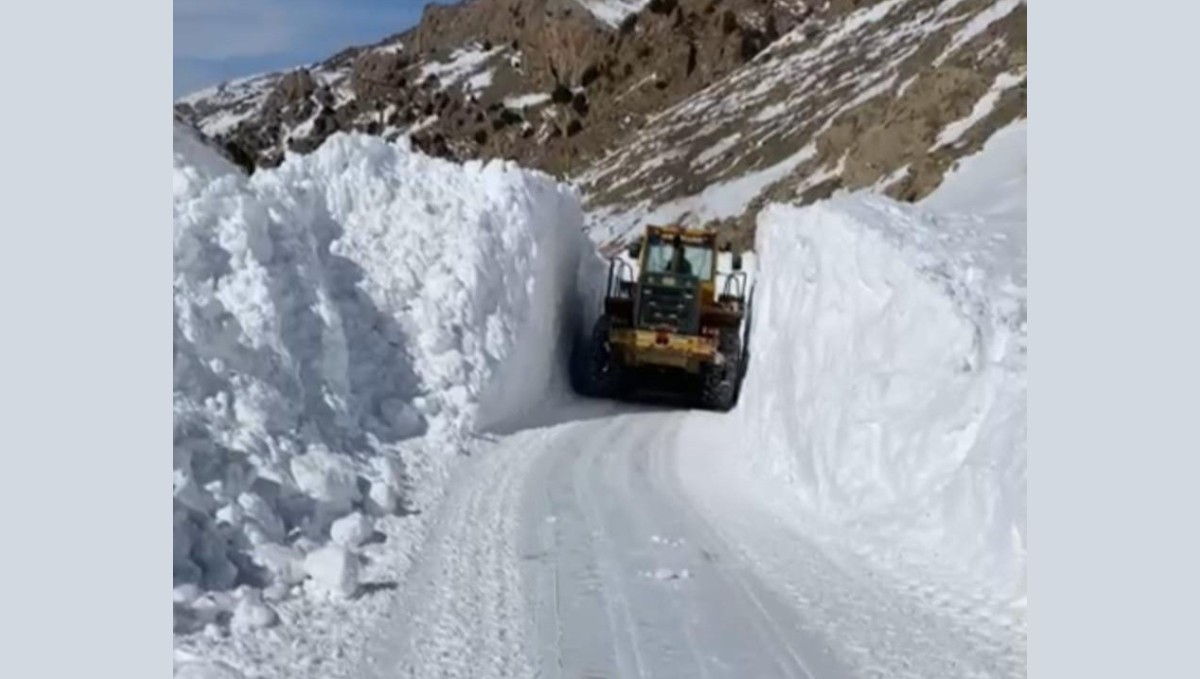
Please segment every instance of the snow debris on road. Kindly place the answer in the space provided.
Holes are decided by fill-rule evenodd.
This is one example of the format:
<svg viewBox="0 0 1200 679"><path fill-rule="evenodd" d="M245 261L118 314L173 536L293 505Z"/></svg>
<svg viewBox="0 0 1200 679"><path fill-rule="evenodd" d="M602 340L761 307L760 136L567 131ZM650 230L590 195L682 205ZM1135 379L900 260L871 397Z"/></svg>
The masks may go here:
<svg viewBox="0 0 1200 679"><path fill-rule="evenodd" d="M651 572L643 572L642 575L660 581L687 579L691 579L691 574L688 569L675 570L668 568L659 568Z"/></svg>

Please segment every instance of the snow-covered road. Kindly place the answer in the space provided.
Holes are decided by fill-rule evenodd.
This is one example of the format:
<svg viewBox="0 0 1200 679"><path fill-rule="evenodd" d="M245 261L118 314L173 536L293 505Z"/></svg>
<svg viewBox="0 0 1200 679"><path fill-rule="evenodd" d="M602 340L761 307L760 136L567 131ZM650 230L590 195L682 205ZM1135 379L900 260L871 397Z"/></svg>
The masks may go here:
<svg viewBox="0 0 1200 679"><path fill-rule="evenodd" d="M561 428L551 439L530 475L524 513L523 542L529 563L524 572L534 594L539 658L545 676L712 677L755 676L842 676L819 639L804 636L797 613L766 588L689 499L678 475L678 464L698 461L703 451L682 449L678 444L686 413L629 413Z"/></svg>
<svg viewBox="0 0 1200 679"><path fill-rule="evenodd" d="M836 196L811 206L773 204L758 216L754 265L753 347L739 405L727 414L579 399L569 390L569 342L599 306L604 267L582 232L583 216L572 190L506 162L457 165L366 137L339 135L316 152L247 178L185 127L175 129L175 293L174 599L177 671L259 679L438 677L882 677L903 679L1023 677L1026 639L1024 125L997 134L988 152L961 166L923 206L866 194Z"/></svg>
<svg viewBox="0 0 1200 679"><path fill-rule="evenodd" d="M1012 646L1013 631L994 619L967 620L951 611L939 615L923 591L883 580L852 557L815 542L753 497L738 494L748 486L728 483L730 448L721 445L721 414L578 401L560 413L563 422L480 443L479 454L455 483L433 529L424 560L400 597L394 617L379 632L366 675L381 677L725 677L1022 676L1025 651Z"/></svg>

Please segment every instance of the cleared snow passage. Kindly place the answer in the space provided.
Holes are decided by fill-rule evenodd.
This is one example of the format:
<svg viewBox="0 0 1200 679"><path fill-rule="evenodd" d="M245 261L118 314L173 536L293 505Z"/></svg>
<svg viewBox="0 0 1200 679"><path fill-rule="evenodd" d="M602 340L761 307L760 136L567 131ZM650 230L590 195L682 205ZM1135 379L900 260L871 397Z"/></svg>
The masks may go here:
<svg viewBox="0 0 1200 679"><path fill-rule="evenodd" d="M962 135L991 112L1005 91L1020 84L1026 80L1025 74L1001 73L996 78L987 92L977 101L972 110L966 117L948 124L939 134L933 149L935 150L958 141Z"/></svg>
<svg viewBox="0 0 1200 679"><path fill-rule="evenodd" d="M859 193L804 207L770 205L759 216L749 371L738 407L727 415L577 399L565 391L563 348L578 309L597 307L575 197L562 187L503 163L453 165L372 138L338 135L316 152L246 178L185 130L177 132L175 192L176 276L175 602L208 628L232 616L232 643L213 633L213 657L180 656L180 674L298 679L356 677L1025 677L1025 305L1023 221L1024 127L1018 124L961 165L927 203L913 206ZM392 594L361 597L361 571L381 567L358 547L385 518L375 506L416 491L427 533ZM206 592L231 587L248 559L270 572L271 591ZM310 636L248 631L276 623L271 608Z"/></svg>
<svg viewBox="0 0 1200 679"><path fill-rule="evenodd" d="M1004 615L974 608L967 599L939 604L934 589L873 571L844 546L816 540L760 500L733 460L746 453L724 416L580 401L550 413L560 424L527 430L480 448L474 465L440 515L424 560L368 653L371 659L355 676L376 677L783 677L834 679L867 676L1022 676L1024 657Z"/></svg>
<svg viewBox="0 0 1200 679"><path fill-rule="evenodd" d="M944 213L859 193L801 208L772 204L761 215L758 229L751 362L740 405L729 415L568 399L509 437L479 444L477 460L435 527L428 560L395 608L400 627L382 627L363 676L742 677L1023 677L1025 673L1025 260L995 216L1016 219L1017 182L1004 182L957 204L959 210L979 206L979 214ZM1019 128L959 172L960 187L1005 173Z"/></svg>

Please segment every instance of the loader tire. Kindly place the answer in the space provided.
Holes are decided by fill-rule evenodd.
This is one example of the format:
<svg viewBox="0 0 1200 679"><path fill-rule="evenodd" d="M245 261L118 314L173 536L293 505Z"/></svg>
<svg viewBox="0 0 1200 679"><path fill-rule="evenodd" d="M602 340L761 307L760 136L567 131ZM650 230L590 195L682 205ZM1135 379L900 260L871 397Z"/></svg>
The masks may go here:
<svg viewBox="0 0 1200 679"><path fill-rule="evenodd" d="M701 400L704 407L721 412L728 412L737 402L739 379L742 373L741 362L741 343L736 328L722 331L719 341L719 350L725 359L722 365L713 364L706 367L703 373L703 378Z"/></svg>
<svg viewBox="0 0 1200 679"><path fill-rule="evenodd" d="M586 368L586 379L588 395L599 398L615 398L621 395L624 381L624 372L612 350L609 338L609 321L607 317L601 317L595 325L590 340Z"/></svg>
<svg viewBox="0 0 1200 679"><path fill-rule="evenodd" d="M739 368L735 392L735 404L740 398L741 390L749 368L751 347L751 333L753 318L754 288L751 289L746 302L740 351Z"/></svg>

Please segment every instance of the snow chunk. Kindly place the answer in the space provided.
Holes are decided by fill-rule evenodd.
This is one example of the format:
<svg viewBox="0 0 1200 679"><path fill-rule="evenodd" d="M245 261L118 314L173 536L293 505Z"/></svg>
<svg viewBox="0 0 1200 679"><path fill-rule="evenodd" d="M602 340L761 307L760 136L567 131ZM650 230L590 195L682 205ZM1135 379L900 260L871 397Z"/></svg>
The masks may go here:
<svg viewBox="0 0 1200 679"><path fill-rule="evenodd" d="M350 461L332 453L322 445L315 445L304 455L296 457L291 460L290 468L298 488L309 496L336 507L343 507L348 511L351 505L360 498L355 469Z"/></svg>
<svg viewBox="0 0 1200 679"><path fill-rule="evenodd" d="M677 570L661 567L652 571L643 573L644 576L661 581L688 579L692 578L689 569L681 569Z"/></svg>
<svg viewBox="0 0 1200 679"><path fill-rule="evenodd" d="M261 594L258 590L249 589L244 592L234 609L230 625L233 631L242 633L272 626L278 622L278 617L275 611L263 602Z"/></svg>
<svg viewBox="0 0 1200 679"><path fill-rule="evenodd" d="M198 586L193 583L186 583L173 588L173 603L185 605L190 605L201 595L201 591Z"/></svg>
<svg viewBox="0 0 1200 679"><path fill-rule="evenodd" d="M334 522L331 527L331 537L334 543L347 548L353 548L359 546L371 536L374 530L373 521L359 512L354 512Z"/></svg>
<svg viewBox="0 0 1200 679"><path fill-rule="evenodd" d="M275 542L281 542L285 536L285 527L282 520L268 502L255 493L242 493L238 498L238 505L241 510L243 521L252 521L261 532L263 538L268 541Z"/></svg>
<svg viewBox="0 0 1200 679"><path fill-rule="evenodd" d="M353 595L358 587L358 560L352 553L340 546L329 545L305 556L304 565L314 592L328 596L345 598Z"/></svg>
<svg viewBox="0 0 1200 679"><path fill-rule="evenodd" d="M281 583L287 585L297 584L303 581L307 573L304 566L304 556L294 548L279 544L267 543L256 547L253 556L253 561L267 571L273 583Z"/></svg>

